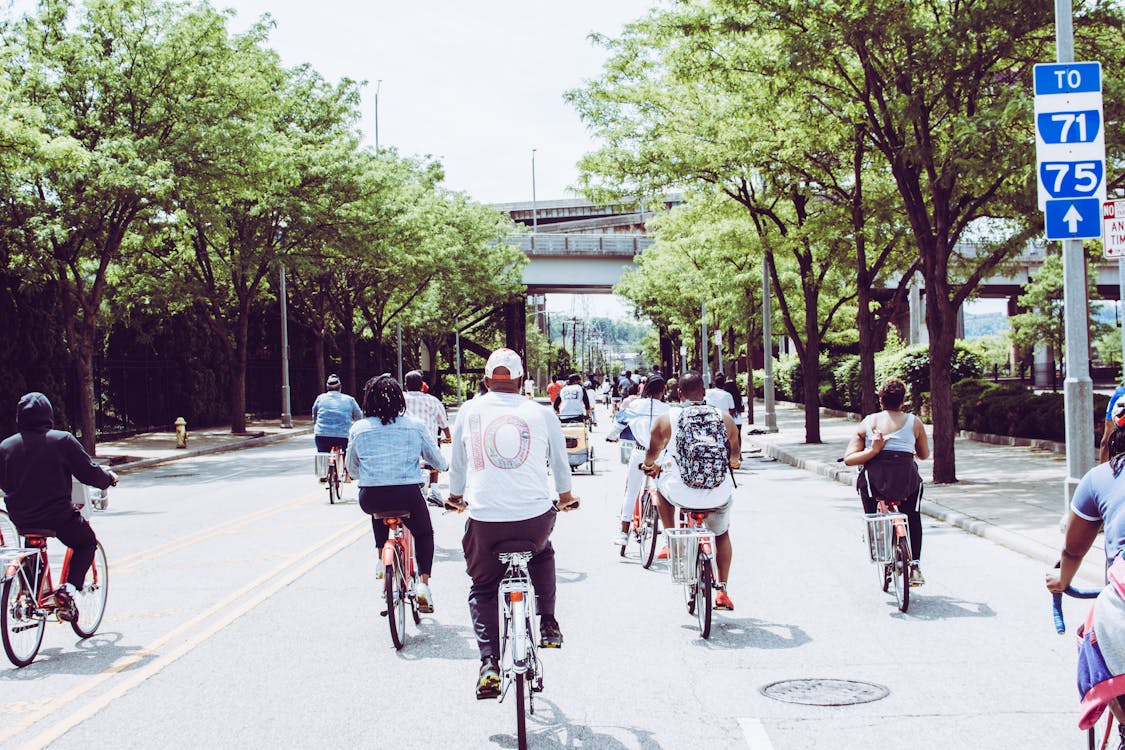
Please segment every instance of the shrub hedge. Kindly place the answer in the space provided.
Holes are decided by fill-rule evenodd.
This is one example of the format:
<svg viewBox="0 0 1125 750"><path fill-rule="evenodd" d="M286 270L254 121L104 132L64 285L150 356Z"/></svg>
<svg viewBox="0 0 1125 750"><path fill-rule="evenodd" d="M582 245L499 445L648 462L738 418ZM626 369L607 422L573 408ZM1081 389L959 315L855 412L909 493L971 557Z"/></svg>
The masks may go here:
<svg viewBox="0 0 1125 750"><path fill-rule="evenodd" d="M958 342L952 365L954 418L957 429L1026 438L1065 441L1064 397L1062 393L1037 393L1022 384L998 383L982 378L983 363L978 355ZM909 402L906 407L926 418L925 406L929 397L929 352L923 345L885 353L876 356L876 383L890 376L898 377L907 385ZM859 359L856 354L822 359L819 370L821 405L858 413L861 409L859 389ZM783 355L777 363L775 385L780 399L802 402L803 373L796 355ZM1108 397L1101 394L1093 394L1093 432L1100 438Z"/></svg>

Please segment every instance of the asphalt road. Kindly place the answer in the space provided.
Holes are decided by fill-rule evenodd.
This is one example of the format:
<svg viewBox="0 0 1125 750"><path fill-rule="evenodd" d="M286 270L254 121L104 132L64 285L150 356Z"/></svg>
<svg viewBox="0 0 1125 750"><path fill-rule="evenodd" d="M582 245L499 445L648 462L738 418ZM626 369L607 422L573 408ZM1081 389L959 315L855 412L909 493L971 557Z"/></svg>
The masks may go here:
<svg viewBox="0 0 1125 750"><path fill-rule="evenodd" d="M752 750L908 746L918 750L956 746L1043 748L1085 747L1075 724L1074 642L1053 632L1040 564L973 535L928 521L923 559L928 584L915 591L909 614L899 614L865 556L858 500L847 488L782 465L749 456L740 473L732 529L735 552L730 588L736 611L716 614L713 637L702 640L663 564L648 572L610 546L625 473L601 428L595 433L597 476L576 476L582 509L559 517L554 538L559 569L558 617L567 640L563 649L544 653L546 686L531 722L534 748L748 748ZM303 439L268 447L185 460L127 476L93 523L109 553L112 590L100 634L83 643L66 626L50 623L39 659L26 669L0 668L0 748L397 747L515 748L514 702L477 702L473 694L478 662L465 600L469 585L459 547L464 518L436 511L435 613L409 625L405 649L395 652L381 610L375 551L367 519L354 503L355 485L344 487L352 501L332 506L312 474L311 440ZM813 706L778 702L760 693L770 683L792 679L851 679L887 688L887 697L861 705ZM1074 624L1081 620L1084 604L1067 608Z"/></svg>

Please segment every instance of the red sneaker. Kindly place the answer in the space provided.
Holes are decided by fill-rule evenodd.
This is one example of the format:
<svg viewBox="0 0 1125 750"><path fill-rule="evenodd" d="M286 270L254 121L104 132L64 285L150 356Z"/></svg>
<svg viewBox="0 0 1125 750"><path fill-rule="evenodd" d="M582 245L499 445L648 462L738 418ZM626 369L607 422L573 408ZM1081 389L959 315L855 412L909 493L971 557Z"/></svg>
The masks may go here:
<svg viewBox="0 0 1125 750"><path fill-rule="evenodd" d="M669 547L667 545L663 545L656 555L656 559L669 559L670 555Z"/></svg>
<svg viewBox="0 0 1125 750"><path fill-rule="evenodd" d="M734 607L732 602L725 590L720 590L716 593L714 608L717 610L733 611Z"/></svg>

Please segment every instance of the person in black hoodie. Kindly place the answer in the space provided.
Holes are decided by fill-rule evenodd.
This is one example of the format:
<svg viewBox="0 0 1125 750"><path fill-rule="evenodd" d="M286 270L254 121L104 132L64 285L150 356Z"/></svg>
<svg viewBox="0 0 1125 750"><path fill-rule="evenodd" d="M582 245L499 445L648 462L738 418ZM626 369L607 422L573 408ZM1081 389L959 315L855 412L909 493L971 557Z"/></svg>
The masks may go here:
<svg viewBox="0 0 1125 750"><path fill-rule="evenodd" d="M51 528L59 540L73 551L67 578L55 593L61 619L74 620L78 614L73 596L82 585L94 558L97 542L94 531L71 502L72 476L84 484L104 489L117 483L117 475L95 464L77 439L68 432L53 429L53 407L43 393L32 392L20 397L16 417L18 433L0 442L0 488L5 494L8 513L17 529Z"/></svg>

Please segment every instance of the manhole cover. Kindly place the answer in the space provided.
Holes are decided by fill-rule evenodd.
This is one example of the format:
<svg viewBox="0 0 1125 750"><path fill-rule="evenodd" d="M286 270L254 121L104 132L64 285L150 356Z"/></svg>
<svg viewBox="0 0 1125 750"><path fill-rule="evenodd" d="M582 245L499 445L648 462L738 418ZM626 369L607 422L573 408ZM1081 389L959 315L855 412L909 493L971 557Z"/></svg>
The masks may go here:
<svg viewBox="0 0 1125 750"><path fill-rule="evenodd" d="M880 685L858 681L837 679L814 679L785 680L773 683L762 688L760 692L767 697L784 702L808 705L828 706L855 705L879 700L889 695L889 689Z"/></svg>

